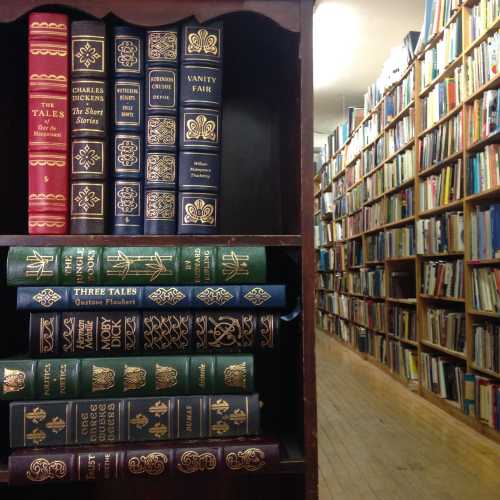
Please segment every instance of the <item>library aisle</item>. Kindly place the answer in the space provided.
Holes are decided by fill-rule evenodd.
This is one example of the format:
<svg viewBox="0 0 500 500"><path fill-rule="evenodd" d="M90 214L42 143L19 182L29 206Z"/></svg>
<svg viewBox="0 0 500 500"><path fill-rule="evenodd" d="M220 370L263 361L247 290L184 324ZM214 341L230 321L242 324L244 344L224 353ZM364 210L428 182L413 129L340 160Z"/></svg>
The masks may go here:
<svg viewBox="0 0 500 500"><path fill-rule="evenodd" d="M323 333L318 331L316 338L318 409L319 473L320 500L412 500L487 500L500 498L500 446L486 438L409 390L384 372Z"/></svg>

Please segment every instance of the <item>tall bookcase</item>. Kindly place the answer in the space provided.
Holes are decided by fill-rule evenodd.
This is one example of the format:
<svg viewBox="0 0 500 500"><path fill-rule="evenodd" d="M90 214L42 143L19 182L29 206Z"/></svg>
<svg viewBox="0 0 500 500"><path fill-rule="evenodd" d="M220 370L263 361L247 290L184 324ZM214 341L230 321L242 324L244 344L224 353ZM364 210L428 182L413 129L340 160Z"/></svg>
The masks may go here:
<svg viewBox="0 0 500 500"><path fill-rule="evenodd" d="M317 499L316 405L314 343L313 274L308 271L313 259L313 175L310 168L312 154L312 0L279 0L246 2L242 0L207 1L203 0L165 1L144 0L139 6L135 0L105 0L98 2L66 0L55 5L39 0L7 0L0 6L0 39L5 47L4 74L0 84L5 98L0 126L5 168L0 193L4 216L0 223L0 241L2 284L0 290L6 326L0 348L0 356L5 357L26 350L27 330L26 316L15 312L15 289L5 287L5 260L9 246L41 246L90 245L96 246L265 245L268 249L269 282L286 282L288 293L287 302L296 313L281 327L279 352L259 355L257 362L257 386L263 402L262 421L264 433L280 438L281 464L279 475L242 477L229 481L218 481L209 477L194 480L162 482L140 480L133 482L72 485L56 488L59 493L76 498L163 498L167 487L169 498L193 498L201 495L208 499L278 498ZM27 16L33 10L68 13L72 19L104 19L111 24L121 22L150 27L172 24L194 16L200 22L220 18L224 23L224 59L223 132L220 213L220 234L215 236L31 236L27 234ZM0 442L0 483L7 483L8 432L3 432ZM36 491L11 489L5 484L0 484L0 491L12 498L28 497ZM0 419L3 430L8 428L8 404L0 404Z"/></svg>
<svg viewBox="0 0 500 500"><path fill-rule="evenodd" d="M499 313L474 309L474 269L499 266L500 259L473 259L472 218L477 206L483 206L500 201L500 184L472 195L469 174L470 157L491 144L500 143L498 130L473 142L470 118L474 112L474 102L489 90L500 88L500 78L498 73L485 83L474 86L469 74L470 56L500 28L500 18L492 19L477 38L472 38L470 28L472 9L480 4L480 0L466 0L442 24L439 30L422 49L400 79L385 91L380 101L369 110L343 146L334 152L315 177L315 216L320 235L316 242L316 326L339 340L422 396L490 438L500 443L500 433L476 415L466 414L462 408L433 391L427 380L426 360L437 357L469 374L490 379L489 384L500 384L500 373L475 364L475 326L500 319ZM427 246L417 249L410 255L387 255L387 247L390 230L407 227L420 227L439 216L461 220L457 227L463 228L463 248L449 247L444 251ZM440 263L463 269L463 294L423 293L427 267ZM349 225L359 208L341 200L364 182L362 210L380 203L384 219L376 227L364 225L356 235L349 231ZM386 173L395 158L404 155L405 151L411 151L414 167L412 175L401 178L395 187L385 185L382 191L368 191L367 185L379 169ZM465 340L463 350L432 337L429 327L430 318L455 318L464 322ZM433 161L425 160L425 142L442 127L449 126L453 121L457 125L454 130L460 140ZM425 116L427 99L439 92L438 86L448 85L450 77L456 82L457 104L452 108L443 108L437 114ZM461 21L460 48L435 74L430 73L426 61L441 42L451 52L451 33ZM358 272L368 273L377 267L384 272L384 292L382 297L351 288L356 279L351 276ZM397 221L387 221L389 204L392 196L413 187L413 212ZM388 121L383 116L389 96L405 83L408 75L414 75L413 94L402 103ZM449 176L448 198L428 202L427 191L424 198L421 183L440 183L438 175ZM388 149L391 130L400 124L409 116L415 133L397 148ZM403 327L395 330L391 312L397 308L407 312L409 319L414 314L414 331L409 336ZM339 185L356 163L360 164L361 178L354 185L346 183L345 192L337 197ZM386 255L372 257L373 237L384 234ZM362 262L348 260L349 247L354 240L362 243ZM385 141L382 158L372 159L370 152L383 137ZM398 289L411 287L411 293L403 289L403 298L394 296L393 284ZM326 204L325 193L333 192L333 207ZM376 319L381 311L383 319L382 329ZM380 125L373 130L372 124L378 120Z"/></svg>

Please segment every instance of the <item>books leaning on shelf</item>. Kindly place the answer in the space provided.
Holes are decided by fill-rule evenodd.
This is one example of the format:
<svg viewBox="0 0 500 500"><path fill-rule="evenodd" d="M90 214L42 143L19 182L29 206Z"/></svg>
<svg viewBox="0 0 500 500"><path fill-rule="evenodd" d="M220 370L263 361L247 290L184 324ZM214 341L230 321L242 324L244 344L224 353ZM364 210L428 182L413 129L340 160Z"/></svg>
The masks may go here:
<svg viewBox="0 0 500 500"><path fill-rule="evenodd" d="M437 0L426 0L425 7L424 21L423 26L418 44L418 49L424 48L449 22L453 16L460 7L464 0L451 0L447 1Z"/></svg>
<svg viewBox="0 0 500 500"><path fill-rule="evenodd" d="M414 177L415 173L414 152L414 148L406 150L402 153L398 155L392 160L384 164L384 184L386 190L390 190L400 186Z"/></svg>
<svg viewBox="0 0 500 500"><path fill-rule="evenodd" d="M446 357L422 352L421 355L421 362L420 366L421 380L423 386L427 391L435 393L440 397L449 401L460 408L463 408L464 402L464 381L465 371L464 367Z"/></svg>
<svg viewBox="0 0 500 500"><path fill-rule="evenodd" d="M500 268L492 267L480 267L472 269L473 299L473 308L476 310L500 314Z"/></svg>
<svg viewBox="0 0 500 500"><path fill-rule="evenodd" d="M465 313L452 310L430 307L426 312L426 340L431 343L445 348L454 352L465 353L466 338L465 325Z"/></svg>
<svg viewBox="0 0 500 500"><path fill-rule="evenodd" d="M500 202L486 206L476 205L471 212L471 220L470 224L471 230L471 255L472 259L487 259L500 258Z"/></svg>
<svg viewBox="0 0 500 500"><path fill-rule="evenodd" d="M463 70L461 66L454 69L454 77L447 78L443 81L436 84L429 93L422 100L422 131L430 128L442 118L453 111L463 100L463 90L462 92Z"/></svg>
<svg viewBox="0 0 500 500"><path fill-rule="evenodd" d="M419 182L420 211L424 211L435 209L449 204L462 198L464 192L463 187L463 176L462 161L460 158L457 162L442 168L438 173L427 176Z"/></svg>
<svg viewBox="0 0 500 500"><path fill-rule="evenodd" d="M401 306L397 304L388 304L388 323L389 333L395 337L401 339L416 342L417 338L416 311L414 307Z"/></svg>
<svg viewBox="0 0 500 500"><path fill-rule="evenodd" d="M414 224L402 227L388 230L385 233L385 258L396 258L409 257L415 255L415 249Z"/></svg>
<svg viewBox="0 0 500 500"><path fill-rule="evenodd" d="M500 324L488 321L473 324L472 328L473 334L473 360L475 367L485 369L496 373L500 373Z"/></svg>
<svg viewBox="0 0 500 500"><path fill-rule="evenodd" d="M490 90L484 92L481 96L473 101L473 106L468 107L467 120L467 126L469 133L468 138L469 144L473 144L499 131L500 125L500 90Z"/></svg>
<svg viewBox="0 0 500 500"><path fill-rule="evenodd" d="M498 0L480 0L477 4L472 6L469 21L469 33L471 41L472 42L476 40L488 31L493 25L500 15L500 4Z"/></svg>
<svg viewBox="0 0 500 500"><path fill-rule="evenodd" d="M470 156L468 161L467 184L467 194L471 195L480 193L496 187L500 186L500 144L491 144L486 146L484 150Z"/></svg>
<svg viewBox="0 0 500 500"><path fill-rule="evenodd" d="M463 260L456 259L452 261L424 261L422 272L423 277L422 282L422 294L438 297L464 298L464 269Z"/></svg>
<svg viewBox="0 0 500 500"><path fill-rule="evenodd" d="M423 171L446 160L450 157L462 151L463 145L463 136L462 125L463 113L462 111L437 127L433 129L422 138L420 142L420 169Z"/></svg>
<svg viewBox="0 0 500 500"><path fill-rule="evenodd" d="M421 219L416 222L417 252L420 255L429 255L464 252L464 219L463 212L447 212L434 217Z"/></svg>
<svg viewBox="0 0 500 500"><path fill-rule="evenodd" d="M384 233L382 230L381 232L371 235L366 236L367 256L368 262L380 262L384 260L385 256L385 242Z"/></svg>
<svg viewBox="0 0 500 500"><path fill-rule="evenodd" d="M408 347L404 347L402 343L396 340L389 340L388 345L388 364L391 371L398 374L409 382L414 383L418 381L418 373L417 350Z"/></svg>
<svg viewBox="0 0 500 500"><path fill-rule="evenodd" d="M177 480L183 477L195 478L199 476L222 479L234 476L273 473L279 471L279 442L261 437L248 437L222 440L213 439L205 444L191 441L152 444L103 446L83 446L45 449L42 457L39 450L16 450L9 458L9 484L18 486L64 483L75 481L90 481L144 479L148 478Z"/></svg>

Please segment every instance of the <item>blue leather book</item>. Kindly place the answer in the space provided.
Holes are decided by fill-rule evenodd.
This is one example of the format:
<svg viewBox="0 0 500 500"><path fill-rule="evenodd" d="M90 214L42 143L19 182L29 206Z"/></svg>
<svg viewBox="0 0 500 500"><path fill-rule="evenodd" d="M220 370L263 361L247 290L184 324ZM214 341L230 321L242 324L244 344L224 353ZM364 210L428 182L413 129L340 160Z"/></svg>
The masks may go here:
<svg viewBox="0 0 500 500"><path fill-rule="evenodd" d="M144 113L144 42L142 30L125 26L116 26L113 31L111 58L114 80L112 84L113 92L113 109L112 120L114 133L112 155L114 182L112 193L112 234L129 235L143 234L143 194L142 181L144 173L144 145L143 132L145 124Z"/></svg>
<svg viewBox="0 0 500 500"><path fill-rule="evenodd" d="M100 287L17 287L17 310L42 311L90 310L135 310L139 309L162 310L193 309L283 309L286 305L286 285L232 285L228 286L214 285L212 286L184 286L156 287L144 286Z"/></svg>
<svg viewBox="0 0 500 500"><path fill-rule="evenodd" d="M114 184L112 220L113 222L113 234L124 235L138 235L143 234L143 193L142 182L139 180L116 180Z"/></svg>
<svg viewBox="0 0 500 500"><path fill-rule="evenodd" d="M182 40L181 63L202 63L219 66L222 64L223 52L223 23L218 21L202 24L197 23L194 19L184 24L182 28Z"/></svg>
<svg viewBox="0 0 500 500"><path fill-rule="evenodd" d="M197 151L180 151L178 158L179 170L178 175L179 179L178 183L178 187L180 191L218 192L220 181L220 157L219 153L212 153Z"/></svg>
<svg viewBox="0 0 500 500"><path fill-rule="evenodd" d="M144 234L176 234L177 224L177 192L163 189L146 189L144 197Z"/></svg>
<svg viewBox="0 0 500 500"><path fill-rule="evenodd" d="M179 28L175 25L163 27L152 29L146 31L146 62L147 66L170 66L177 67L179 59Z"/></svg>
<svg viewBox="0 0 500 500"><path fill-rule="evenodd" d="M222 90L222 68L205 65L191 64L182 64L180 71L180 102L182 106L218 108L221 106Z"/></svg>
<svg viewBox="0 0 500 500"><path fill-rule="evenodd" d="M185 192L179 191L178 196L178 222L177 226L178 234L217 234L218 220L218 195L214 193L209 193Z"/></svg>

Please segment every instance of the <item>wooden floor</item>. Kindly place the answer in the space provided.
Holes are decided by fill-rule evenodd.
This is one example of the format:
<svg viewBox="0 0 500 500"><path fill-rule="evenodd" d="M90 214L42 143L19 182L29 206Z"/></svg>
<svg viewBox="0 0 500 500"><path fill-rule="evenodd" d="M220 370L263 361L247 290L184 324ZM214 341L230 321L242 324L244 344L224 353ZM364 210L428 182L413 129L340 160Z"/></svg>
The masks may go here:
<svg viewBox="0 0 500 500"><path fill-rule="evenodd" d="M479 500L500 499L500 447L410 391L386 374L323 333L317 332L318 429L320 476L320 500L356 500L375 499L379 500L414 499Z"/></svg>

